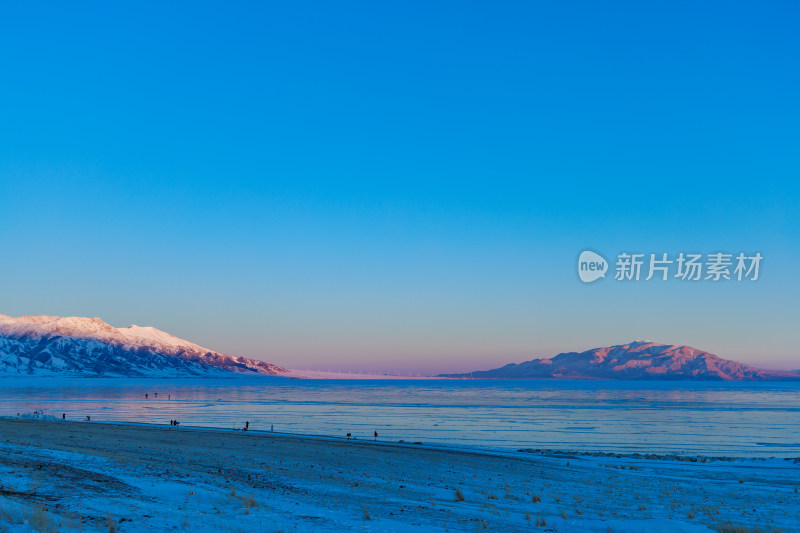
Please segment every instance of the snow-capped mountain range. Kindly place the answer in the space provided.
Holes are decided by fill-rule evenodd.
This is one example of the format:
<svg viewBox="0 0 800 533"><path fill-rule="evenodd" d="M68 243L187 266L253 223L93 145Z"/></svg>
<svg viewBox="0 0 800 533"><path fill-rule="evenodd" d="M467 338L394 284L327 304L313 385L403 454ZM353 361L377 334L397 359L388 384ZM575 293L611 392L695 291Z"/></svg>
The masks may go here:
<svg viewBox="0 0 800 533"><path fill-rule="evenodd" d="M37 315L18 317L0 315L0 375L44 375L113 376L218 375L222 373L284 374L286 370L276 365L252 359L237 357L207 349L154 328L133 325L127 328L115 328L98 318L64 317Z"/></svg>
<svg viewBox="0 0 800 533"><path fill-rule="evenodd" d="M115 328L98 318L66 317L39 315L16 317L0 315L0 376L28 375L99 376L218 376L233 373L279 375L290 377L313 377L301 371L291 371L270 363L213 351L152 327ZM667 345L646 341L635 341L627 344L559 354L551 358L543 358L467 374L446 374L441 377L463 377L509 379L643 379L666 380L785 380L800 379L799 372L766 370L733 361L687 346Z"/></svg>
<svg viewBox="0 0 800 533"><path fill-rule="evenodd" d="M495 369L464 374L452 374L447 377L562 379L621 379L739 381L762 380L785 380L800 379L800 374L794 372L766 370L724 359L710 353L686 346L660 344L648 341L636 341L626 344L592 349L582 352L561 353L551 358L535 359L517 364L512 363Z"/></svg>

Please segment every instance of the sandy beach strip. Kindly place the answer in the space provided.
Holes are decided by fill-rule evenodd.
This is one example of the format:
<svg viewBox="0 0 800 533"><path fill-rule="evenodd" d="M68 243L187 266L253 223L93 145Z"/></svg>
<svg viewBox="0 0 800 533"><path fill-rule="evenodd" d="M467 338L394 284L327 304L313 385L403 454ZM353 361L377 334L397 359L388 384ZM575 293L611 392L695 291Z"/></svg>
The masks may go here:
<svg viewBox="0 0 800 533"><path fill-rule="evenodd" d="M607 457L493 453L467 449L446 449L417 444L310 437L265 433L86 422L5 419L0 419L0 531L270 531L709 531L745 531L757 527L761 531L797 531L800 523L800 466L791 460L776 459L696 462Z"/></svg>

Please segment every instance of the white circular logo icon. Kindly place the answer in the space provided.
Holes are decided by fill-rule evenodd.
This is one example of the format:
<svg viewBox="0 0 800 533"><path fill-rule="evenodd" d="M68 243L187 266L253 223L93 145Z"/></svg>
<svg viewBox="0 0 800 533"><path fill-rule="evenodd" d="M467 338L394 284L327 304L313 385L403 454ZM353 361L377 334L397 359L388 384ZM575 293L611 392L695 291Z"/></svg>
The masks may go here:
<svg viewBox="0 0 800 533"><path fill-rule="evenodd" d="M596 281L597 279L604 278L608 269L608 263L602 256L589 250L584 250L580 255L578 261L578 275L582 282L589 283Z"/></svg>

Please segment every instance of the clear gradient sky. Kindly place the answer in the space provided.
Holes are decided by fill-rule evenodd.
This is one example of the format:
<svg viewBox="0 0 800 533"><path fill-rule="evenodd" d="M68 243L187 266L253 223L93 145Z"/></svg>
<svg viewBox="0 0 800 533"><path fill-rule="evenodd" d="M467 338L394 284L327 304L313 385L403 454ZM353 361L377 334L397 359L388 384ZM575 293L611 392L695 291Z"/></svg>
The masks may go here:
<svg viewBox="0 0 800 533"><path fill-rule="evenodd" d="M301 368L419 371L467 371L638 339L695 346L732 359L775 368L800 368L800 31L800 9L795 2L460 2L107 3L3 2L0 9L0 313L97 316L116 326L151 325L213 349ZM618 252L760 252L764 257L760 280L752 283L600 282L585 286L576 278L576 255L587 246L612 257Z"/></svg>

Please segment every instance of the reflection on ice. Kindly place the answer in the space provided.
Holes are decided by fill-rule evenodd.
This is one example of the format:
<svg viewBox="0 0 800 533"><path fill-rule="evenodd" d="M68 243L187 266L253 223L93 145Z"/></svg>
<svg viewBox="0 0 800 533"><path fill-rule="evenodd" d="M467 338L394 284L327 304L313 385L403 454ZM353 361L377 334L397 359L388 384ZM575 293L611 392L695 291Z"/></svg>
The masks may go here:
<svg viewBox="0 0 800 533"><path fill-rule="evenodd" d="M350 432L356 438L371 438L376 430L383 440L401 440L509 449L525 448L743 456L796 456L800 433L797 412L800 408L800 384L785 382L756 383L560 381L400 380L300 380L276 378L237 377L228 379L106 379L26 378L0 379L0 416L39 411L75 420L122 421L166 424L176 418L183 426L238 427L249 421L251 430L342 436Z"/></svg>

